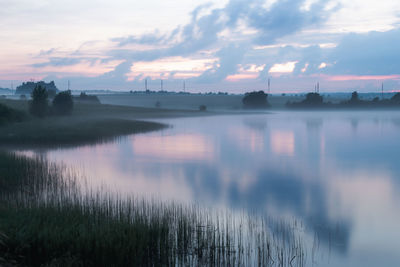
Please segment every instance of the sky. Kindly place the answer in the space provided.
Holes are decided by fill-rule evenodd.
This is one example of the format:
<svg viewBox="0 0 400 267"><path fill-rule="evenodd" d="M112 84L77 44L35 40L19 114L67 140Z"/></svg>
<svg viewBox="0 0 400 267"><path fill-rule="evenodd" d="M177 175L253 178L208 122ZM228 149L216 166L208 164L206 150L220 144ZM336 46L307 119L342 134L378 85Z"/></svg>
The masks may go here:
<svg viewBox="0 0 400 267"><path fill-rule="evenodd" d="M158 90L163 79L163 90L182 91L184 82L187 92L221 91L235 93L257 90L267 90L267 80L271 80L271 93L291 93L312 91L316 83L320 84L320 92L371 92L380 91L383 82L385 91L400 91L400 1L396 0L235 0L193 1L181 0L168 1L106 0L0 0L0 87L14 87L25 81L55 81L60 90L66 90L69 81L72 90L143 90L146 79L149 90Z"/></svg>

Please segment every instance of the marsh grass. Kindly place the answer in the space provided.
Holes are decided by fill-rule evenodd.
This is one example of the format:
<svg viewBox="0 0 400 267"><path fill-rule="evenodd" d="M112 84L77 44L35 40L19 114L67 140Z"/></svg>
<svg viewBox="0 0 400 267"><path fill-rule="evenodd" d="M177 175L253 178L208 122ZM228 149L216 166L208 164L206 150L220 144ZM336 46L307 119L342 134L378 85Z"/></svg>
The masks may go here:
<svg viewBox="0 0 400 267"><path fill-rule="evenodd" d="M0 100L0 145L4 147L18 145L35 147L40 146L54 147L79 145L86 144L92 144L100 142L109 141L120 136L125 135L162 129L168 126L159 123L142 121L143 119L188 116L194 116L201 113L192 111L181 111L158 109L118 106L97 104L76 103L71 116L49 116L45 118L37 118L33 117L28 114L28 101L12 100ZM8 112L7 118L14 114L24 114L24 120L12 120L13 123L1 124L2 120L1 111L2 106ZM9 112L10 110L14 111L10 116Z"/></svg>
<svg viewBox="0 0 400 267"><path fill-rule="evenodd" d="M176 203L117 196L106 191L89 189L79 184L76 175L64 166L53 164L40 157L31 159L13 154L0 153L0 251L0 257L6 262L32 266L201 266L304 266L306 257L304 245L293 224L278 223L274 225L270 221L263 218L242 213L234 214L228 211L209 210L195 205L185 205Z"/></svg>
<svg viewBox="0 0 400 267"><path fill-rule="evenodd" d="M53 119L35 120L27 122L14 124L7 126L1 128L0 135L0 144L13 146L18 145L47 146L71 146L85 144L90 144L109 141L120 136L149 131L162 129L167 126L159 123L121 119L91 119L89 120L64 118L60 120L51 118Z"/></svg>

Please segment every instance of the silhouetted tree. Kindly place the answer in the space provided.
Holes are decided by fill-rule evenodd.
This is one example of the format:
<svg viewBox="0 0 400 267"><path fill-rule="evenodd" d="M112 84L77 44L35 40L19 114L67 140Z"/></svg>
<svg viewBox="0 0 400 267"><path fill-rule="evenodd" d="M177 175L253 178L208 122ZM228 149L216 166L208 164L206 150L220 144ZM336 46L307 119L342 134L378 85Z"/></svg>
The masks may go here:
<svg viewBox="0 0 400 267"><path fill-rule="evenodd" d="M400 104L400 93L396 93L391 99L391 101L397 103L395 104Z"/></svg>
<svg viewBox="0 0 400 267"><path fill-rule="evenodd" d="M350 102L354 102L352 103L357 102L358 102L360 101L357 91L354 91L352 94L350 101Z"/></svg>
<svg viewBox="0 0 400 267"><path fill-rule="evenodd" d="M206 105L200 105L199 107L199 111L206 111L207 109Z"/></svg>
<svg viewBox="0 0 400 267"><path fill-rule="evenodd" d="M288 101L286 104L287 107L292 108L318 108L325 107L325 108L331 105L331 103L324 103L323 101L323 97L318 93L312 92L306 94L306 98L300 102L292 102Z"/></svg>
<svg viewBox="0 0 400 267"><path fill-rule="evenodd" d="M0 125L4 125L2 124L18 121L22 121L24 118L24 113L20 111L15 110L5 105L0 103Z"/></svg>
<svg viewBox="0 0 400 267"><path fill-rule="evenodd" d="M81 92L80 96L77 98L76 99L76 100L89 103L100 103L100 102L97 96L95 95L88 95L84 92Z"/></svg>
<svg viewBox="0 0 400 267"><path fill-rule="evenodd" d="M38 117L42 117L46 116L48 109L48 94L46 88L41 86L42 85L38 85L33 90L31 95L32 99L30 103L30 107L29 109L31 114Z"/></svg>
<svg viewBox="0 0 400 267"><path fill-rule="evenodd" d="M306 95L306 99L302 102L305 104L315 105L319 105L323 103L323 97L318 93L309 93Z"/></svg>
<svg viewBox="0 0 400 267"><path fill-rule="evenodd" d="M57 92L55 89L47 89L49 99L50 98L54 98L56 96Z"/></svg>
<svg viewBox="0 0 400 267"><path fill-rule="evenodd" d="M269 107L269 104L267 99L268 95L263 92L265 91L259 91L257 92L253 91L255 92L246 93L242 101L245 108L265 108Z"/></svg>
<svg viewBox="0 0 400 267"><path fill-rule="evenodd" d="M60 115L66 115L71 114L73 107L73 100L70 89L69 91L64 91L59 93L54 97L53 102L53 106L55 114Z"/></svg>

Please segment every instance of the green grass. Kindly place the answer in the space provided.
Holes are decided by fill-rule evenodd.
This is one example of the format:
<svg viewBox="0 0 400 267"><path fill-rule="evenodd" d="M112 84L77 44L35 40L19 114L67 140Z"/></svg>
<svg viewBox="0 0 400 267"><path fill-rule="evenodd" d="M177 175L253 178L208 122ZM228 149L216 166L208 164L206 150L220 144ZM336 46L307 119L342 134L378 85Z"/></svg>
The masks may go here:
<svg viewBox="0 0 400 267"><path fill-rule="evenodd" d="M0 234L0 264L12 264L26 266L165 266L201 266L205 265L240 266L260 265L265 266L305 266L305 253L302 241L296 234L292 227L281 226L277 232L268 227L266 220L246 215L234 216L227 211L215 212L201 208L195 205L186 205L115 196L103 191L84 191L77 182L77 178L65 170L63 166L52 164L41 158L29 158L7 153L0 153Z"/></svg>

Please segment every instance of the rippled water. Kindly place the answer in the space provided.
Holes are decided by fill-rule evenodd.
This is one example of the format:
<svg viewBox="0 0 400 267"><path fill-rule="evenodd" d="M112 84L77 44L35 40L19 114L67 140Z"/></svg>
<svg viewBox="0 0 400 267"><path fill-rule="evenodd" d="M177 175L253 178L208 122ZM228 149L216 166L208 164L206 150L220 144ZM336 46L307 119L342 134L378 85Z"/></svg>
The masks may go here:
<svg viewBox="0 0 400 267"><path fill-rule="evenodd" d="M312 243L313 249L319 252L315 264L319 266L400 266L400 112L280 112L268 114L220 116L158 120L174 126L158 132L130 136L111 143L65 149L24 151L28 154L42 154L52 161L62 162L88 177L94 185L106 184L114 191L164 199L171 199L187 203L198 202L205 206L222 207L260 213L277 218L296 219L303 223Z"/></svg>

